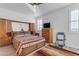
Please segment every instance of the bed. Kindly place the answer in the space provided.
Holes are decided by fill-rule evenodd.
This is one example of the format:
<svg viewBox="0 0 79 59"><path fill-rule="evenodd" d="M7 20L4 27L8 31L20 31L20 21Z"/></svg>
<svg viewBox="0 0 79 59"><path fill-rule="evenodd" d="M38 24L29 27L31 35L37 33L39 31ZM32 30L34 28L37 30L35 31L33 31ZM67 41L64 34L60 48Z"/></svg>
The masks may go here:
<svg viewBox="0 0 79 59"><path fill-rule="evenodd" d="M25 34L21 33L15 33L13 40L12 40L14 48L16 49L16 54L19 55L26 55L44 46L45 44L45 39L42 37L38 36L34 36L29 33L23 33Z"/></svg>

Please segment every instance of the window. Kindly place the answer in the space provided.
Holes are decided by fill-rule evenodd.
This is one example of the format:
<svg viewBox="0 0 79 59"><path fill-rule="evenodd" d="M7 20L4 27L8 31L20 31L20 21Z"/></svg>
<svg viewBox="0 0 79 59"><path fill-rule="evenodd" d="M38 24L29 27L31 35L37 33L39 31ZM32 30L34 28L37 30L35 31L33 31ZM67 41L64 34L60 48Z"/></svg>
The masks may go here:
<svg viewBox="0 0 79 59"><path fill-rule="evenodd" d="M42 24L42 20L37 20L37 27L38 31L42 30L43 25Z"/></svg>
<svg viewBox="0 0 79 59"><path fill-rule="evenodd" d="M78 18L79 14L79 10L72 10L70 16L70 23L69 21L70 25L70 28L71 32L78 32L79 30L79 25L78 27L79 19L78 21L79 17Z"/></svg>

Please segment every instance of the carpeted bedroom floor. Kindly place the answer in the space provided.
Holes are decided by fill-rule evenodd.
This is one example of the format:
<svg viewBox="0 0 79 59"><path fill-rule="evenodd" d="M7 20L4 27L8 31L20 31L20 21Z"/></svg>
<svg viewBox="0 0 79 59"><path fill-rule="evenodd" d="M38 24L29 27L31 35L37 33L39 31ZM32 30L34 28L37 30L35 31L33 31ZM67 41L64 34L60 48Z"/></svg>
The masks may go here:
<svg viewBox="0 0 79 59"><path fill-rule="evenodd" d="M0 48L0 56L16 56L15 50L12 45L7 45L9 46L1 47Z"/></svg>
<svg viewBox="0 0 79 59"><path fill-rule="evenodd" d="M51 45L47 45L49 46L46 46L42 48L34 53L30 54L30 56L79 56L79 54L76 53L65 49L55 47Z"/></svg>
<svg viewBox="0 0 79 59"><path fill-rule="evenodd" d="M51 45L47 45L47 46L41 48L25 56L79 56L79 54L76 54L70 51L63 49L57 48ZM9 46L1 47L0 48L0 56L17 56L15 52L15 50L12 45L7 45Z"/></svg>

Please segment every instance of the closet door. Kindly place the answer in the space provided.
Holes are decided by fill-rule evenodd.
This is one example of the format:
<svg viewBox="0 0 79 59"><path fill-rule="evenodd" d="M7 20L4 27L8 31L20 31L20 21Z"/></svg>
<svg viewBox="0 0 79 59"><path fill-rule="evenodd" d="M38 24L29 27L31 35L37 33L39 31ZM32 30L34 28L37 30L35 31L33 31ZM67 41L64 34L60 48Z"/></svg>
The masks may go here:
<svg viewBox="0 0 79 59"><path fill-rule="evenodd" d="M5 34L6 30L5 31L6 27L5 24L6 24L5 20L1 20L0 18L0 37L1 37Z"/></svg>
<svg viewBox="0 0 79 59"><path fill-rule="evenodd" d="M12 37L7 35L6 33L12 32L12 25L11 21L7 20L4 22L6 22L5 26L6 24L6 28L5 32L6 30L4 37L4 39L6 43L5 45L11 44L12 42Z"/></svg>
<svg viewBox="0 0 79 59"><path fill-rule="evenodd" d="M5 40L3 39L5 32L6 27L5 26L5 20L0 20L0 46L3 46L5 44Z"/></svg>
<svg viewBox="0 0 79 59"><path fill-rule="evenodd" d="M7 36L7 33L10 32L11 32L11 28L10 25L11 27L11 22L5 19L0 19L0 46L4 46L10 44L11 42L11 37Z"/></svg>
<svg viewBox="0 0 79 59"><path fill-rule="evenodd" d="M6 32L11 32L12 30L12 22L8 20L6 20Z"/></svg>

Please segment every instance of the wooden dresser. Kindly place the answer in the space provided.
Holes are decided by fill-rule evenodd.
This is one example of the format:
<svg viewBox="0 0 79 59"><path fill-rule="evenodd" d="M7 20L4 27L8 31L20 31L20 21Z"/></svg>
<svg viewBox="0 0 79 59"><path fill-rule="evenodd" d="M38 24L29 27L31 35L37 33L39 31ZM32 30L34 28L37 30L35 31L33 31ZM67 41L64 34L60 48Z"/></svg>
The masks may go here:
<svg viewBox="0 0 79 59"><path fill-rule="evenodd" d="M9 32L11 32L11 22L5 19L1 19L0 17L0 46L4 46L10 44L11 42L11 37L8 37L7 34Z"/></svg>
<svg viewBox="0 0 79 59"><path fill-rule="evenodd" d="M52 28L43 28L42 31L42 35L45 39L47 43L52 43L53 41L52 29L53 30Z"/></svg>

